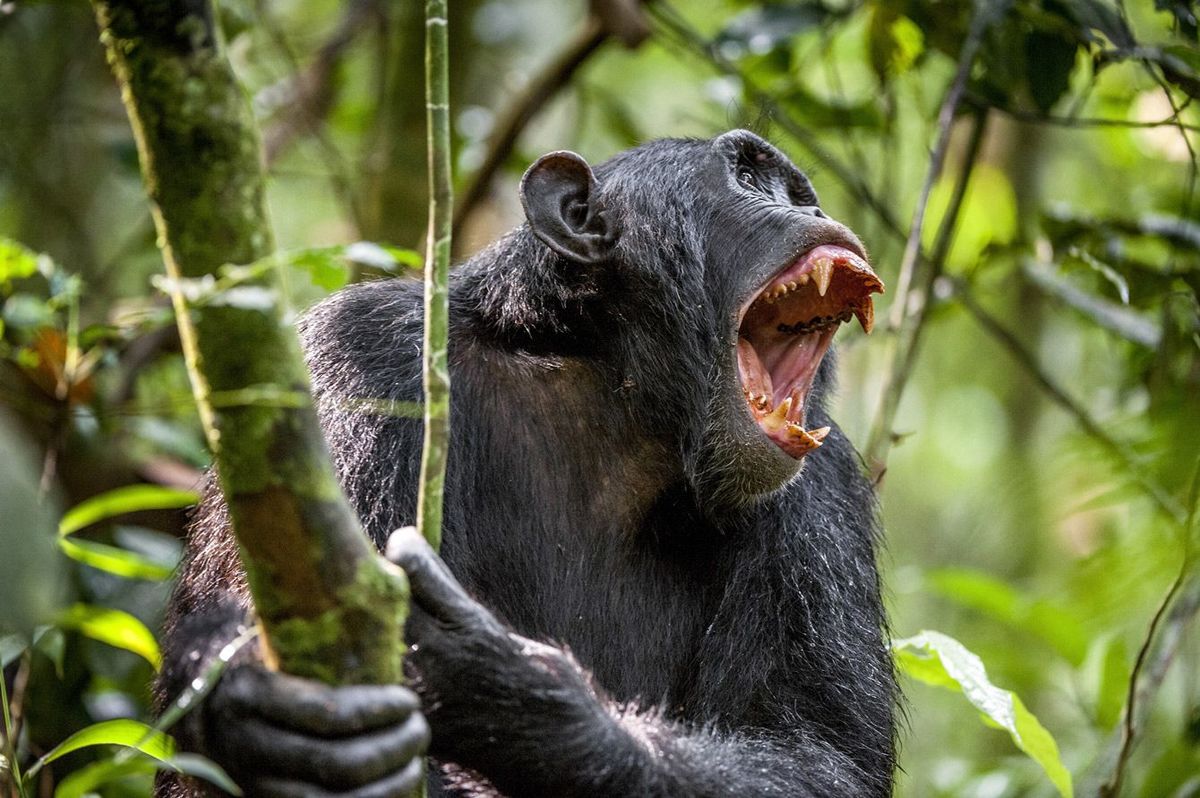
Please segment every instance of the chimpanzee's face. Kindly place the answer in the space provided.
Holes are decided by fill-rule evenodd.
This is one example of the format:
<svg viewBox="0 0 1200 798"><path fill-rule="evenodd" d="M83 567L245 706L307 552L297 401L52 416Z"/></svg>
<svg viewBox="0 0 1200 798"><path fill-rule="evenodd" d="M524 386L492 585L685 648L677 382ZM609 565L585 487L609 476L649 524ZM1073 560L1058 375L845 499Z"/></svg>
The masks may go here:
<svg viewBox="0 0 1200 798"><path fill-rule="evenodd" d="M561 272L596 279L617 274L599 312L608 316L620 373L642 390L630 394L645 424L657 434L677 433L684 467L698 491L720 501L742 502L775 491L799 473L805 456L816 456L830 428L813 422L821 384L818 372L838 326L855 317L869 333L873 318L872 293L884 290L854 233L822 213L809 181L783 154L751 132L735 130L707 142L664 139L620 154L593 171L578 154L553 152L531 166L521 185L530 230L558 256Z"/></svg>
<svg viewBox="0 0 1200 798"><path fill-rule="evenodd" d="M810 411L815 406L814 381L839 325L854 318L870 333L873 321L872 293L883 291L883 285L868 264L862 245L849 229L824 215L808 180L783 154L749 131L734 131L712 140L703 178L711 195L724 197L712 207L705 256L706 291L729 299L718 304L719 324L725 324L725 353L717 367L722 376L710 410L710 434L706 444L736 479L738 495L751 496L772 491L799 473L804 457L816 455L831 428L812 423Z"/></svg>

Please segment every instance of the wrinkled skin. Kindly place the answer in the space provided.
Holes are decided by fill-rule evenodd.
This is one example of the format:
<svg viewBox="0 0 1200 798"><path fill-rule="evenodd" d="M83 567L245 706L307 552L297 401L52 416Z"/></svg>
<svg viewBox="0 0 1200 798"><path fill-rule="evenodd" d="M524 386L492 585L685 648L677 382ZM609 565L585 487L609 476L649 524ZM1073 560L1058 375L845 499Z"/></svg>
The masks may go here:
<svg viewBox="0 0 1200 798"><path fill-rule="evenodd" d="M785 157L753 134L737 130L710 141L660 140L621 154L593 170L573 153L554 153L533 164L521 186L528 222L456 269L451 284L452 436L441 556L410 532L391 533L414 519L421 422L366 410L356 399L419 401L422 289L415 281L383 281L352 286L310 311L301 328L323 423L343 485L371 537L411 576L414 603L408 627L410 686L330 688L266 672L249 646L178 732L182 746L209 755L228 768L248 795L399 795L411 787L415 761L429 744L431 795L588 796L885 796L892 788L895 687L875 564L875 507L856 454L823 407L834 365L827 355L804 404L809 427L832 427L820 448L796 460L765 437L746 408L735 359L739 310L775 271L808 249L831 242L862 250L850 231L821 213L809 182ZM168 623L160 696L169 701L250 620L252 611L221 499L212 489L198 514ZM200 795L205 787L168 775L159 783L159 795Z"/></svg>

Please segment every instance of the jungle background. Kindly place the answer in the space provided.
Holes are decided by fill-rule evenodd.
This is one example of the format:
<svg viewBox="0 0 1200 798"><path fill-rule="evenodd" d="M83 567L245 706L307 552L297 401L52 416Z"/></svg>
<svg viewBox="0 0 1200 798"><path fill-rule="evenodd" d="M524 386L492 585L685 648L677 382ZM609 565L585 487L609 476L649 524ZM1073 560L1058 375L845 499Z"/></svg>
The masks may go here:
<svg viewBox="0 0 1200 798"><path fill-rule="evenodd" d="M653 137L713 135L739 125L765 134L809 173L827 211L859 232L890 291L877 305L875 334L839 333L841 376L834 412L878 480L887 544L882 563L895 638L933 630L957 639L986 665L987 680L971 681L973 659L936 635L900 648L907 697L898 796L1037 796L1071 793L1083 795L1200 796L1200 579L1194 567L1200 448L1200 230L1196 191L1200 82L1197 10L1192 0L1014 0L593 2L455 0L450 16L456 255L466 256L521 220L515 184L539 153L568 147L594 161ZM131 721L151 722L149 687L158 658L156 636L194 492L209 461L183 361L128 121L88 3L1 1L0 10L0 655L5 677L0 775L29 795L146 795L157 757L219 780L203 765L155 748ZM347 283L419 269L427 207L421 4L366 0L229 0L218 7L228 51L261 125L271 213L293 313ZM976 708L1006 691L1020 697L1013 732L994 711L985 723ZM940 647L946 668L922 670L920 652ZM1049 734L1032 734L1025 707Z"/></svg>

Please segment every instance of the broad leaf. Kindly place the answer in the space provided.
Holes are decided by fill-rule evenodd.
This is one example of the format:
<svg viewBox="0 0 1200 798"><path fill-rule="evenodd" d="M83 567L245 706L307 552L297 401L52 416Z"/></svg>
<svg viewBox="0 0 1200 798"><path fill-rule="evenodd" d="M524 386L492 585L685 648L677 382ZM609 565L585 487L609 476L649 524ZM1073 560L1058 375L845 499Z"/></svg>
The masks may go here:
<svg viewBox="0 0 1200 798"><path fill-rule="evenodd" d="M140 620L126 612L109 608L80 604L76 604L61 615L57 624L63 628L76 630L88 637L138 655L158 669L161 662L161 653L155 637Z"/></svg>
<svg viewBox="0 0 1200 798"><path fill-rule="evenodd" d="M929 684L962 693L986 720L1006 730L1017 746L1041 766L1061 795L1070 798L1073 794L1071 775L1061 761L1056 741L1014 693L995 686L988 679L985 667L979 658L954 639L935 631L923 631L912 637L894 641L892 646L900 670L911 677Z"/></svg>
<svg viewBox="0 0 1200 798"><path fill-rule="evenodd" d="M167 735L146 724L128 719L116 719L93 724L73 734L42 757L27 771L27 778L31 778L44 766L68 754L83 748L101 745L115 745L134 749L157 760L167 762L175 753L174 741Z"/></svg>

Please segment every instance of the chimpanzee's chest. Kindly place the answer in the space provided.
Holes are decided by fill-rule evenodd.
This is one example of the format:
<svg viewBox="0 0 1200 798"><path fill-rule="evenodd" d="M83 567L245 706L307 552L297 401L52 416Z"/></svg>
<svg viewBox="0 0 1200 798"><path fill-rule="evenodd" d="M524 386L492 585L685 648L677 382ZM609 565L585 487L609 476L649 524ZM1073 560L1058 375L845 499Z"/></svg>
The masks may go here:
<svg viewBox="0 0 1200 798"><path fill-rule="evenodd" d="M491 552L492 569L483 569L473 562L455 563L452 546L444 549L451 566L477 598L524 636L565 644L607 694L619 701L661 706L673 715L685 705L699 665L697 655L719 606L724 587L723 565L706 546L664 547L648 539L566 535L535 549L527 535L517 547L497 541Z"/></svg>

